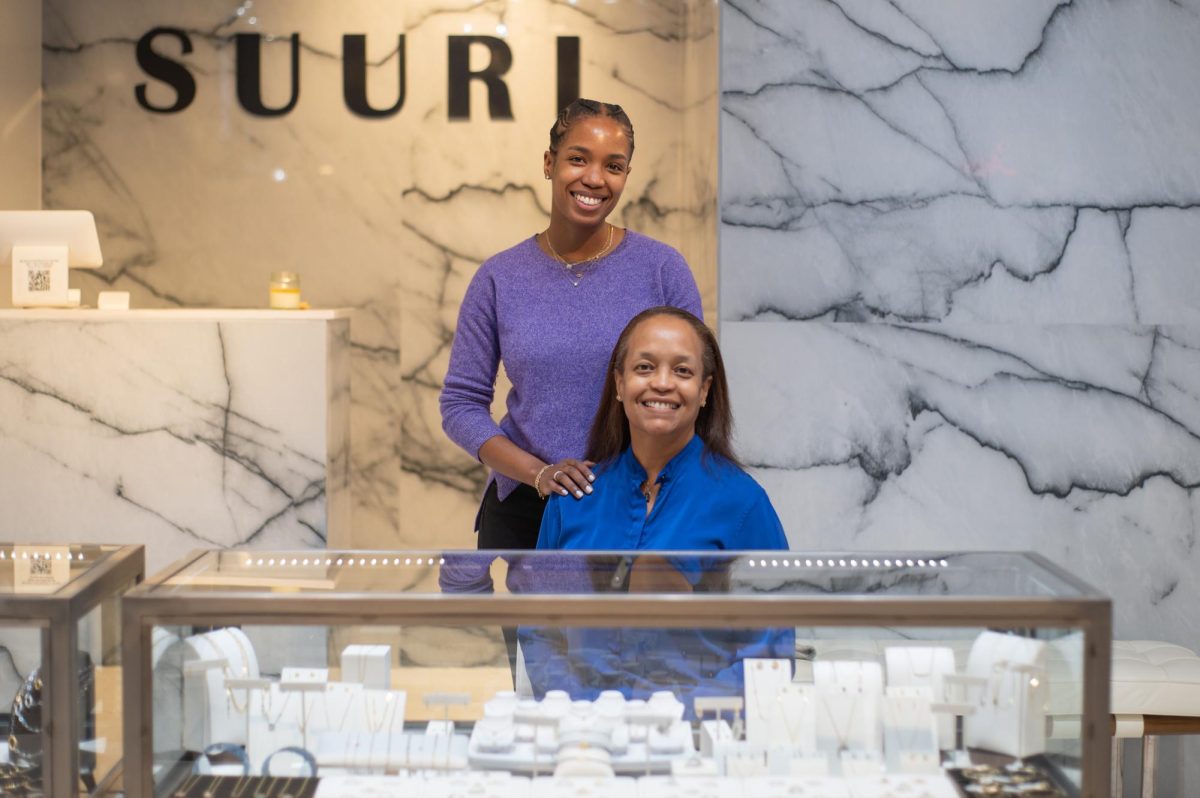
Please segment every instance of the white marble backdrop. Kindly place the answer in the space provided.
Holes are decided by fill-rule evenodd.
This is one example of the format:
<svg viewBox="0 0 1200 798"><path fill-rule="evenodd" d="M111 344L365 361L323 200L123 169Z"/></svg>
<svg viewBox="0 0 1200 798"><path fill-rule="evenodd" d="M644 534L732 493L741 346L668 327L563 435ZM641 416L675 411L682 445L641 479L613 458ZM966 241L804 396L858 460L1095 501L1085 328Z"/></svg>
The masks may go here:
<svg viewBox="0 0 1200 798"><path fill-rule="evenodd" d="M715 251L716 12L710 3L531 0L355 0L337 4L275 0L164 4L150 0L45 0L45 206L94 209L107 259L103 271L83 277L85 303L100 287L130 290L135 306L257 306L265 302L268 274L283 267L300 272L305 297L316 307L354 307L352 459L354 544L364 546L474 545L471 524L484 474L479 465L444 439L436 404L460 298L481 260L545 227L549 196L541 174L542 153L556 112L555 35L581 36L581 92L626 106L636 126L638 153L617 221L677 245L690 258L711 308L715 306ZM481 84L474 83L470 122L447 119L447 36L468 33L504 37L514 53L507 79L515 120L491 121ZM150 114L135 105L134 85L147 80L134 58L137 38L160 24L187 29L195 50L185 57L198 82L195 104L179 114ZM238 107L234 90L232 33L255 32L282 37L263 46L267 104L286 102L288 35L301 34L301 93L294 111L276 119L253 118ZM398 115L373 121L353 116L342 101L341 36L366 33L369 95L375 106L390 106L397 93L397 35L406 34L406 96ZM148 81L157 103L172 99L160 82ZM160 49L178 54L177 46L164 39Z"/></svg>
<svg viewBox="0 0 1200 798"><path fill-rule="evenodd" d="M723 343L734 377L741 450L775 500L795 548L897 549L1033 549L1112 594L1118 637L1164 639L1200 649L1197 534L1200 530L1200 149L1194 146L1200 115L1200 4L1192 0L1030 0L966 3L956 0L725 0L722 5L720 304ZM1165 794L1183 794L1181 764L1170 762Z"/></svg>
<svg viewBox="0 0 1200 798"><path fill-rule="evenodd" d="M348 438L348 323L346 319L276 319L224 317L186 318L79 311L0 311L0 536L7 540L145 544L147 574L152 574L193 549L216 547L294 548L333 545L349 531Z"/></svg>

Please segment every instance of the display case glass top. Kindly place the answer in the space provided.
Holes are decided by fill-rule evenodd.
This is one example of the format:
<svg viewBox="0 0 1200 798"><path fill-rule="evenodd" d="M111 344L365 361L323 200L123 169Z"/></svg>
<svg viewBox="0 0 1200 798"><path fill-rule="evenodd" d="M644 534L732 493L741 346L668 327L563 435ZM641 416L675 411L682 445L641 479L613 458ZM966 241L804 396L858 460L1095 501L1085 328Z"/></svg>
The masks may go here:
<svg viewBox="0 0 1200 798"><path fill-rule="evenodd" d="M43 595L56 594L78 583L81 577L101 567L121 547L101 545L57 545L0 543L0 596Z"/></svg>
<svg viewBox="0 0 1200 798"><path fill-rule="evenodd" d="M193 554L150 588L155 594L214 593L233 591L304 593L351 593L367 591L376 596L469 594L508 589L515 593L575 595L700 592L711 594L797 597L951 597L990 599L1097 599L1102 594L1035 554L1002 552L895 554L772 552L570 552L380 551L272 552L206 551Z"/></svg>

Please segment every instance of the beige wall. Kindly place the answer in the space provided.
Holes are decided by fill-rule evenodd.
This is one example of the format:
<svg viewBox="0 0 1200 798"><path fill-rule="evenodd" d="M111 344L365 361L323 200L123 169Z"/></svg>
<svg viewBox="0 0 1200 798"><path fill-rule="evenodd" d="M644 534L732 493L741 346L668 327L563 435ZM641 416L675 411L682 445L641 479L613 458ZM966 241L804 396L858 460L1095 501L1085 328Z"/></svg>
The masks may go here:
<svg viewBox="0 0 1200 798"><path fill-rule="evenodd" d="M353 544L362 548L474 547L473 522L486 475L480 464L445 438L437 404L461 297L481 261L546 227L550 200L541 162L556 109L556 35L580 37L581 92L622 104L638 130L636 164L613 221L680 248L695 271L709 320L715 318L717 15L711 0L638 4L588 0L523 0L509 3L349 0L335 4L255 0L252 12L230 20L230 4L211 0L165 5L157 0L45 0L44 203L49 208L89 208L96 214L106 265L71 275L89 304L100 289L130 290L134 307L261 307L272 270L299 271L305 298L315 307L351 307ZM505 82L511 89L513 119L489 119L482 84L474 85L470 120L450 120L447 113L448 37L470 31L504 38L514 54ZM162 104L173 94L139 68L134 45L148 30L164 24L192 31L192 52L180 57L197 80L194 102L178 114L151 114L137 105L134 88L145 81ZM302 35L300 99L291 113L270 119L248 115L236 101L233 33L257 33L275 37L264 45L264 88L287 89L286 58L292 32ZM397 82L396 36L406 35L407 96L400 112L386 119L366 120L348 112L343 99L342 35L365 33L370 51L369 90L376 105L391 103ZM160 43L178 55L179 44Z"/></svg>
<svg viewBox="0 0 1200 798"><path fill-rule="evenodd" d="M0 90L0 176L0 210L41 208L41 0L0 0ZM11 307L11 266L0 264L0 308Z"/></svg>
<svg viewBox="0 0 1200 798"><path fill-rule="evenodd" d="M0 76L0 152L0 205L0 209L38 209L41 204L41 124L40 103L41 81L41 0L0 0Z"/></svg>

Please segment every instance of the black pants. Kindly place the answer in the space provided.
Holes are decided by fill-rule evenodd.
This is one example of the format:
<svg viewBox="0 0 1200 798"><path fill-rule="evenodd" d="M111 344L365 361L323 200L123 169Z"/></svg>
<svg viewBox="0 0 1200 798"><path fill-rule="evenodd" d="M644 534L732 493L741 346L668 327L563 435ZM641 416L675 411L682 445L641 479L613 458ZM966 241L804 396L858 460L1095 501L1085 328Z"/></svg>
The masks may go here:
<svg viewBox="0 0 1200 798"><path fill-rule="evenodd" d="M520 485L502 501L498 497L497 483L492 482L485 493L476 521L478 536L477 548L481 550L526 550L536 548L541 520L545 509L545 502L538 498L536 491L530 486ZM510 668L515 678L515 667L517 652L517 630L513 627L502 627Z"/></svg>
<svg viewBox="0 0 1200 798"><path fill-rule="evenodd" d="M523 550L536 548L541 520L545 507L545 502L538 498L536 491L530 486L521 484L502 502L498 497L498 487L493 481L485 493L476 521L478 536L477 548L481 550L503 549L508 550Z"/></svg>

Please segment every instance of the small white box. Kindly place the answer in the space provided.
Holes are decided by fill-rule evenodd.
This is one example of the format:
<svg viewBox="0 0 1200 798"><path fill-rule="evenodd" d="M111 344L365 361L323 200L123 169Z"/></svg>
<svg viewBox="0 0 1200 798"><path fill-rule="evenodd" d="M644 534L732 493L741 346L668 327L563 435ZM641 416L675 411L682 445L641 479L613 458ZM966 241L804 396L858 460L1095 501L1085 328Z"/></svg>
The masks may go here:
<svg viewBox="0 0 1200 798"><path fill-rule="evenodd" d="M362 684L365 688L385 690L391 690L391 646L383 645L363 645L357 644L348 646L343 651L341 657L341 681Z"/></svg>
<svg viewBox="0 0 1200 798"><path fill-rule="evenodd" d="M128 310L130 306L130 294L126 291L102 291L98 293L97 308L101 310Z"/></svg>

